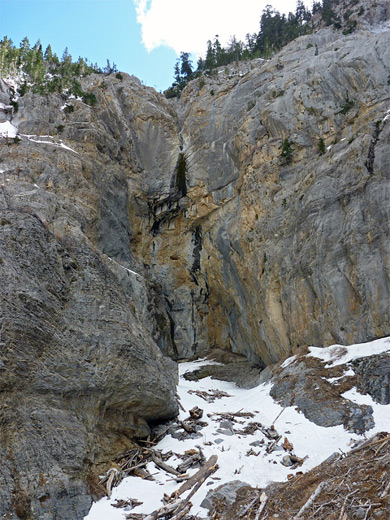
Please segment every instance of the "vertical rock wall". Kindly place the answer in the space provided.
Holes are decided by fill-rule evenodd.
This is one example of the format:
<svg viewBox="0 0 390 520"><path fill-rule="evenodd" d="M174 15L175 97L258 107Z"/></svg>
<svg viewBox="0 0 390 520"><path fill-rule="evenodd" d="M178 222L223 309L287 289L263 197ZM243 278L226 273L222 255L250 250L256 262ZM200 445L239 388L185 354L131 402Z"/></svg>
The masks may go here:
<svg viewBox="0 0 390 520"><path fill-rule="evenodd" d="M83 79L83 88L94 92L98 102L93 108L78 100L65 100L74 110L63 111L64 101L59 95L41 96L29 93L19 99L18 113L2 112L0 116L18 128L20 141L1 139L0 207L1 341L0 373L1 397L0 431L3 486L0 491L0 514L16 511L16 500L27 500L28 514L40 519L81 518L90 505L89 479L137 437L147 435L150 423L171 417L177 412L175 400L176 365L162 354L178 359L201 355L216 347L235 351L260 364L274 363L300 345L360 342L390 333L389 265L390 251L390 97L389 93L390 33L386 25L363 29L346 36L329 28L294 41L270 61L257 60L220 70L202 83L195 79L173 103L130 76L93 76ZM9 105L11 91L5 83L0 83L0 102ZM291 145L291 162L280 156L286 138Z"/></svg>
<svg viewBox="0 0 390 520"><path fill-rule="evenodd" d="M168 300L173 323L178 356L189 356L219 346L240 352L254 360L273 363L300 345L362 341L389 334L389 148L388 87L389 30L372 29L347 36L330 29L296 40L269 62L255 61L246 68L222 70L202 86L196 80L187 88L177 106L179 131L187 166L187 192L174 206L162 205L160 224L151 242L150 269ZM281 156L282 143L287 137L293 150L291 163L286 163ZM319 148L320 139L325 145L325 154Z"/></svg>

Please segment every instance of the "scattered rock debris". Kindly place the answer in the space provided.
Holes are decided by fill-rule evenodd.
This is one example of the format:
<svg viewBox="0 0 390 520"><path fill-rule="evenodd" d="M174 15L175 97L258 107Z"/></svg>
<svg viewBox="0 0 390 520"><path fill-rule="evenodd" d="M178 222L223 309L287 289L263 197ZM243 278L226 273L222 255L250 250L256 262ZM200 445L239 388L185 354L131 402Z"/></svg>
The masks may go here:
<svg viewBox="0 0 390 520"><path fill-rule="evenodd" d="M210 403L214 402L217 399L219 399L223 397L232 397L231 395L225 392L217 390L202 391L200 390L189 390L188 393L190 394L194 394L201 398Z"/></svg>
<svg viewBox="0 0 390 520"><path fill-rule="evenodd" d="M276 405L270 402L270 390L266 387L231 397L228 392L235 392L227 385L221 387L227 392L223 392L217 387L203 386L201 391L190 391L186 385L181 395L186 408L175 421L154 430L156 437L141 441L144 445L128 451L115 459L111 467L100 481L109 498L113 487L128 475L136 477L138 482L127 488L127 494L115 495L117 508L123 507L127 520L205 520L204 503L206 492L209 505L208 520L306 520L310 519L349 520L390 519L390 478L388 474L390 459L390 433L380 433L362 445L361 437L337 434L332 442L327 441L318 427L311 424L297 408ZM168 485L164 492L157 493L150 504L143 494L144 486ZM141 491L137 498L144 501L141 514L133 512L134 502L126 496L137 496L136 487ZM351 376L344 364L336 368L332 377ZM231 490L236 478L239 474L243 484L234 489L233 501ZM283 366L294 369L296 356ZM320 460L317 453L324 449L320 444L324 440L327 447ZM260 397L264 411L256 411ZM266 470L267 478L256 470L260 467ZM377 432L386 429L386 420L381 419L383 426ZM327 457L326 461L306 473L311 468ZM139 479L156 481L143 484ZM329 456L335 448L340 452ZM253 471L260 477L253 480ZM221 403L217 402L218 397L225 398ZM221 469L217 474L217 459ZM165 441L158 442L167 434ZM279 475L284 475L282 484ZM194 395L194 401L187 394Z"/></svg>
<svg viewBox="0 0 390 520"><path fill-rule="evenodd" d="M125 508L132 509L138 506L143 504L143 502L139 501L140 500L130 498L126 500L122 499L116 499L114 504L113 502L112 506L115 508Z"/></svg>

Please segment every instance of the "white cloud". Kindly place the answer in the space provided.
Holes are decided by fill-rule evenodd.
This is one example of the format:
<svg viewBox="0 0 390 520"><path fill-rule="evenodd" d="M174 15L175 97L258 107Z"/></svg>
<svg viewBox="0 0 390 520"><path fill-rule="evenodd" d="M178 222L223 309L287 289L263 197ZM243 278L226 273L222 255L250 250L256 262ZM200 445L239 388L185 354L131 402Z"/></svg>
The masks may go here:
<svg viewBox="0 0 390 520"><path fill-rule="evenodd" d="M224 46L233 34L239 39L244 40L247 33L259 32L259 23L262 11L267 4L271 4L274 8L281 12L295 11L296 0L237 0L133 0L136 8L137 18L142 27L142 37L144 46L150 51L162 45L166 45L174 49L178 55L181 51L190 52L199 55L205 52L207 40L213 40L215 35L219 34L219 39ZM305 5L311 5L308 0L306 0Z"/></svg>

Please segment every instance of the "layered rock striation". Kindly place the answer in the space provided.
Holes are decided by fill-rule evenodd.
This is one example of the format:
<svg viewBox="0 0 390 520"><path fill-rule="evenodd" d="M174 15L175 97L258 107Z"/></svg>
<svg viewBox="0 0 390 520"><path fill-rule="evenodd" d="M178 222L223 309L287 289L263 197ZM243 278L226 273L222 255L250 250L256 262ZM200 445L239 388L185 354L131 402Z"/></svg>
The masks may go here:
<svg viewBox="0 0 390 520"><path fill-rule="evenodd" d="M114 456L129 449L135 440L147 437L153 423L174 417L177 412L176 393L177 371L176 363L162 353L156 342L155 331L149 325L149 315L158 312L158 302L153 306L150 285L132 258L130 244L131 228L127 210L130 204L127 186L133 165L119 166L120 160L97 150L108 141L118 155L122 146L132 147L131 138L123 145L108 133L109 124L122 124L110 112L99 115L81 102L76 102L72 122L62 111L63 100L58 96L46 98L28 94L19 100L19 110L11 122L18 127L19 140L2 139L1 152L0 235L1 309L0 406L0 438L1 466L0 515L11 514L10 518L81 519L87 514L92 502L91 496L98 491L97 475L109 467ZM61 143L63 138L68 144L67 131L77 142L76 151ZM59 138L56 127L62 123L66 125L65 135ZM3 82L3 95L9 95ZM129 150L128 161L133 157Z"/></svg>
<svg viewBox="0 0 390 520"><path fill-rule="evenodd" d="M171 101L127 75L93 75L82 80L83 89L96 94L96 106L55 94L45 96L29 93L18 99L18 111L11 109L12 88L7 80L0 83L0 119L17 129L17 136L0 139L0 197L1 355L0 362L1 408L0 431L3 486L0 491L0 514L15 513L18 499L33 517L48 520L67 517L82 518L91 503L86 482L117 452L126 449L135 438L147 435L151 424L175 416L176 367L170 359L191 358L216 347L240 353L259 365L274 363L304 345L359 342L390 334L390 240L390 153L390 35L387 2L378 2L377 11L355 32L345 35L331 27L295 40L272 59L233 65L190 83L179 100Z"/></svg>

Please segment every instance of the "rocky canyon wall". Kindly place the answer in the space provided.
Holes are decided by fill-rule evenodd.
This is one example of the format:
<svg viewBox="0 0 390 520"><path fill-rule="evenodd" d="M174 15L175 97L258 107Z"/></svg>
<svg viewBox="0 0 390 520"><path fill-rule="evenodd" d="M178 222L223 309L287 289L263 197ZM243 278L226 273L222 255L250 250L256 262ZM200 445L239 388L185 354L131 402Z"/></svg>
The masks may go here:
<svg viewBox="0 0 390 520"><path fill-rule="evenodd" d="M3 485L0 489L0 514L6 514L27 496L26 512L39 519L82 518L92 501L87 484L113 455L128 448L134 438L146 436L152 423L175 416L176 367L172 359L203 355L215 346L241 353L260 365L277 362L298 346L359 342L390 334L390 240L390 31L382 1L374 26L364 23L357 32L345 35L330 28L297 39L270 60L235 64L190 83L179 100L169 101L131 76L95 75L82 79L83 88L97 96L95 107L57 94L45 96L29 93L18 99L18 112L0 109L0 122L9 121L18 131L18 139L0 138L0 273L1 277L0 440ZM10 81L0 82L0 103L8 107L13 93ZM282 157L283 143L288 147L287 157Z"/></svg>
<svg viewBox="0 0 390 520"><path fill-rule="evenodd" d="M149 229L149 235L142 232L133 250L137 258L146 259L152 277L166 300L173 323L172 336L178 355L184 357L202 353L215 346L241 352L254 361L272 363L304 344L351 343L389 334L389 287L389 159L389 32L360 32L344 37L330 28L295 41L270 61L259 61L222 70L203 85L200 81L191 82L176 105L180 152L185 160L186 191L182 194L177 191L177 167L171 169L163 191L154 190L155 174L149 169L145 177L152 180L151 212L142 217L138 229ZM291 144L291 162L284 160L281 154L285 138ZM134 222L140 218L140 212L134 214Z"/></svg>

